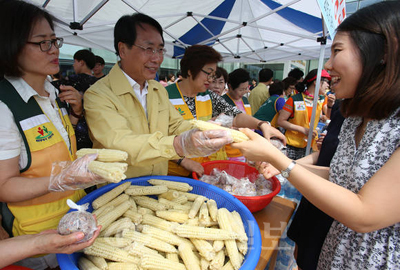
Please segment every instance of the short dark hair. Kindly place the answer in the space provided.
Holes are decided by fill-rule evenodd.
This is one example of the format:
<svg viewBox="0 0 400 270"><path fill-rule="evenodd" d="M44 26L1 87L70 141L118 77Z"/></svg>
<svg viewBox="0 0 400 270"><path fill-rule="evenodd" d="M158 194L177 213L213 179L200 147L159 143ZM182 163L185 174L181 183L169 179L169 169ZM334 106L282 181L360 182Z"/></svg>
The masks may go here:
<svg viewBox="0 0 400 270"><path fill-rule="evenodd" d="M385 1L362 8L344 20L337 29L338 33L345 32L349 34L351 40L358 50L363 68L362 73L353 98L345 99L342 103L342 113L346 116L359 116L374 119L382 119L387 117L400 107L400 43L400 1Z"/></svg>
<svg viewBox="0 0 400 270"><path fill-rule="evenodd" d="M270 81L273 77L273 72L272 70L268 68L264 68L259 71L259 82L266 82Z"/></svg>
<svg viewBox="0 0 400 270"><path fill-rule="evenodd" d="M216 78L220 78L222 76L224 79L225 83L228 82L228 75L227 71L223 68L221 67L217 67L217 69L215 73L216 77Z"/></svg>
<svg viewBox="0 0 400 270"><path fill-rule="evenodd" d="M51 15L39 7L24 1L16 0L4 0L0 2L0 41L0 78L5 75L19 77L23 75L23 73L18 64L18 58L26 44L30 36L31 31L37 22L42 19L46 19L48 22L52 30L54 30L53 20Z"/></svg>
<svg viewBox="0 0 400 270"><path fill-rule="evenodd" d="M291 85L296 85L297 81L294 77L288 77L283 80L282 79L282 83L284 84L284 90L288 89Z"/></svg>
<svg viewBox="0 0 400 270"><path fill-rule="evenodd" d="M136 25L143 28L143 24L147 24L155 27L160 34L162 38L163 42L164 42L163 34L163 30L160 24L156 20L149 16L142 13L133 13L135 14L122 16L115 25L114 30L114 47L117 55L119 55L118 43L121 42L127 44L130 49L135 42L137 37Z"/></svg>
<svg viewBox="0 0 400 270"><path fill-rule="evenodd" d="M97 55L95 55L95 64L99 64L98 63L102 65L105 65L105 62L103 58Z"/></svg>
<svg viewBox="0 0 400 270"><path fill-rule="evenodd" d="M183 78L188 78L188 72L190 69L193 78L196 78L199 72L200 72L204 65L211 63L216 63L221 62L222 58L221 54L211 47L206 45L195 45L188 47L185 51L184 55L180 62L180 68Z"/></svg>
<svg viewBox="0 0 400 270"><path fill-rule="evenodd" d="M293 69L288 73L288 77L292 77L296 79L298 81L304 76L304 72L300 69L299 68L295 68Z"/></svg>
<svg viewBox="0 0 400 270"><path fill-rule="evenodd" d="M280 81L276 82L275 82L269 86L269 92L270 96L275 95L282 95L284 90L284 83Z"/></svg>
<svg viewBox="0 0 400 270"><path fill-rule="evenodd" d="M248 82L250 79L250 75L248 71L242 68L239 68L229 73L228 78L228 84L231 86L232 90L236 89L241 83Z"/></svg>
<svg viewBox="0 0 400 270"><path fill-rule="evenodd" d="M96 58L94 54L90 51L86 49L84 49L76 52L73 57L76 60L81 61L83 60L86 64L89 69L93 69L95 65L96 61Z"/></svg>

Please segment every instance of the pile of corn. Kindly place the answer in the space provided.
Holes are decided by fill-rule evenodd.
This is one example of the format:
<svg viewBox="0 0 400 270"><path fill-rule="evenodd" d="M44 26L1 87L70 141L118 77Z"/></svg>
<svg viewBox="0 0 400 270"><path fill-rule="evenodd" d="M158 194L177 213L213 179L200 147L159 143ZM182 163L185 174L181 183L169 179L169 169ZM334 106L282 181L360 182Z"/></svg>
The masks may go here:
<svg viewBox="0 0 400 270"><path fill-rule="evenodd" d="M96 160L90 162L88 167L91 172L96 174L102 177L109 182L117 183L122 180L127 179L125 173L128 167L128 164L122 161L126 161L128 157L128 153L124 151L109 149L100 149L82 148L76 152L77 158L79 158L87 154L98 154Z"/></svg>
<svg viewBox="0 0 400 270"><path fill-rule="evenodd" d="M191 193L192 187L186 183L153 179L147 181L153 186L137 186L127 182L120 185L99 197L92 202L93 212L97 217L98 225L102 225L100 236L95 241L93 245L84 249L84 254L79 261L80 270L97 269L108 270L123 269L189 269L203 270L208 269L239 269L243 261L248 248L248 240L240 214L235 211L231 212L224 208L218 209L216 202L203 196ZM158 199L151 198L146 195L156 195Z"/></svg>

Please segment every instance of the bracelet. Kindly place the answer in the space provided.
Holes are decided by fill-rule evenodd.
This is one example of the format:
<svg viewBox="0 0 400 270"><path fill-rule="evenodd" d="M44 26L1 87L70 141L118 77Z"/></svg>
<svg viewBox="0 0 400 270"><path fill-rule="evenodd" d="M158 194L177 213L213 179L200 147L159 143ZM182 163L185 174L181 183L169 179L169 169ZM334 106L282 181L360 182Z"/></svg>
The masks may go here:
<svg viewBox="0 0 400 270"><path fill-rule="evenodd" d="M82 119L83 115L84 111L81 112L81 114L77 115L70 106L70 111L69 109L70 114L76 118L80 119L81 117Z"/></svg>
<svg viewBox="0 0 400 270"><path fill-rule="evenodd" d="M334 107L332 106L327 106L328 109L332 109Z"/></svg>
<svg viewBox="0 0 400 270"><path fill-rule="evenodd" d="M184 158L182 158L177 161L177 165L181 165L181 161L182 162Z"/></svg>
<svg viewBox="0 0 400 270"><path fill-rule="evenodd" d="M261 125L265 123L268 123L266 124L271 125L269 121L260 121L257 125L257 129L260 130L261 130Z"/></svg>

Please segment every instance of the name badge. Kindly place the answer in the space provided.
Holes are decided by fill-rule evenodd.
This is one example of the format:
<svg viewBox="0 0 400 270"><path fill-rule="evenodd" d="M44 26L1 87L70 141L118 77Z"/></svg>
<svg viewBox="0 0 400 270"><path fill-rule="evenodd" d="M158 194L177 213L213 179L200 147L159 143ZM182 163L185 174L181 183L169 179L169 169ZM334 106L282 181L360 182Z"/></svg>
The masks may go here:
<svg viewBox="0 0 400 270"><path fill-rule="evenodd" d="M303 101L296 101L294 102L295 110L298 111L305 111L306 109L306 107Z"/></svg>

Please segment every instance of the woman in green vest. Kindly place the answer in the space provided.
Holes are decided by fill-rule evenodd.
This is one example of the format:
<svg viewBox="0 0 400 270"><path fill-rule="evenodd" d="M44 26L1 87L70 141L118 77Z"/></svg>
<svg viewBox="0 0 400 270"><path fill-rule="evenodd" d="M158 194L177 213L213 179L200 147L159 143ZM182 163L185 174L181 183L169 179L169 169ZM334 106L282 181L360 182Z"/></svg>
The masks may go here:
<svg viewBox="0 0 400 270"><path fill-rule="evenodd" d="M252 115L251 108L248 99L244 95L249 92L249 84L250 76L249 72L242 68L239 68L229 73L228 78L228 92L222 96L230 105L234 106L244 113L250 116ZM239 149L234 149L229 145L225 145L225 151L229 160L244 162L246 161L245 157L242 154Z"/></svg>
<svg viewBox="0 0 400 270"><path fill-rule="evenodd" d="M53 177L51 177L53 162L75 160L76 143L73 125L78 122L78 118L68 115L66 101L75 115L82 115L83 111L81 97L71 86L62 87L59 96L56 89L47 79L49 75L59 73L59 49L63 43L63 39L56 36L51 16L40 8L23 1L0 1L0 123L0 201L3 202L1 212L3 219L3 226L11 236L19 236L23 237L51 229L56 229L61 218L69 210L66 199L77 201L85 195L84 190L67 190L65 186L54 192L50 191ZM27 258L17 264L35 269L55 268L58 264L54 253L35 258ZM93 183L95 177L81 174L80 180ZM67 169L72 179L76 179L73 172Z"/></svg>
<svg viewBox="0 0 400 270"><path fill-rule="evenodd" d="M207 121L217 117L222 113L235 117L232 124L236 127L247 127L253 129L261 129L266 138L276 137L285 142L284 136L279 131L272 127L266 122L260 121L253 117L243 113L235 107L227 103L225 99L213 92L208 90L211 82L215 79L215 74L217 67L217 63L222 60L222 56L214 49L206 45L194 45L186 49L185 53L180 63L180 68L182 75L182 80L174 84L170 85L166 88L171 102L182 116L185 120L196 119ZM204 170L200 163L210 160L210 158L205 158L189 159L185 158L179 160L169 161L168 175L188 176L191 172L195 172L201 176ZM222 159L216 157L213 159Z"/></svg>

